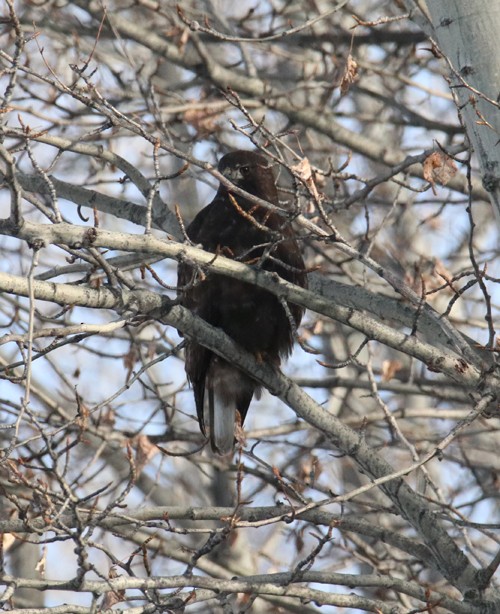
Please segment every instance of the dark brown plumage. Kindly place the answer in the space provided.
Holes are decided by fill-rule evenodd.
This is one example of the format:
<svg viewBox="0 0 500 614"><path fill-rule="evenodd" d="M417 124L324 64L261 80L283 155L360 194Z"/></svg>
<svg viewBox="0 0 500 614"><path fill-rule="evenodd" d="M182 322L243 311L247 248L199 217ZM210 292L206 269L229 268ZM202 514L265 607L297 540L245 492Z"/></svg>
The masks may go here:
<svg viewBox="0 0 500 614"><path fill-rule="evenodd" d="M221 184L213 201L197 215L187 229L187 235L194 244L201 244L205 250L227 256L277 273L283 278L298 285L306 286L304 263L292 229L286 217L254 204L238 196L229 195L227 189ZM189 265L180 264L178 274L178 283L182 304L209 323L220 328L245 349L271 365L279 366L281 357L289 356L293 345L293 336L289 320L282 305L274 295L256 286L220 275L209 274L202 280L193 280L194 270ZM236 409L243 424L252 396L260 391L260 386L255 380L192 339L186 343L186 372L193 387L200 428L205 435L207 418L212 449L219 454L227 454L233 450ZM278 195L271 165L263 155L249 151L236 151L223 156L217 168L227 179L247 192L278 206ZM299 325L304 310L300 307L291 304L289 308L296 325Z"/></svg>

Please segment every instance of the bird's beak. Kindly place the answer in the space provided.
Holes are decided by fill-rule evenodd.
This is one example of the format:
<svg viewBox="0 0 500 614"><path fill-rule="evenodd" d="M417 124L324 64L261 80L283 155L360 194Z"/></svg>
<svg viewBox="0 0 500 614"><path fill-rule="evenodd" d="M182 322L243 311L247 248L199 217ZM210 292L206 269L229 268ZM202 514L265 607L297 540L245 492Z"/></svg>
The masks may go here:
<svg viewBox="0 0 500 614"><path fill-rule="evenodd" d="M235 168L227 167L222 172L223 176L227 179L233 183L236 183L239 176L239 170Z"/></svg>

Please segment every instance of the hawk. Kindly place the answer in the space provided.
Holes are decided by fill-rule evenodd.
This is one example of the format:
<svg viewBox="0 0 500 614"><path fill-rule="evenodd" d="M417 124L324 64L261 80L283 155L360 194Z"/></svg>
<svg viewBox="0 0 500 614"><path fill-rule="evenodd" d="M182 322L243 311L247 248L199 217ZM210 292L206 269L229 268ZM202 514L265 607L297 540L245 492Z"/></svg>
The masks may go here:
<svg viewBox="0 0 500 614"><path fill-rule="evenodd" d="M275 367L279 367L281 358L289 356L293 345L293 334L289 316L299 325L304 311L302 307L288 304L289 315L274 294L251 284L210 272L201 279L197 278L194 268L182 262L178 270L178 285L181 304L210 324L221 329L243 348L260 360ZM194 219L185 231L193 244L201 244L204 250L223 255L277 274L284 279L303 287L307 284L304 262L290 223L285 215L254 204L245 198L231 194L231 190L220 184L215 198ZM235 428L238 418L242 425L254 394L259 395L262 387L253 378L200 344L194 339L187 339L185 349L185 370L193 389L198 419L202 433L209 436L212 451L224 456L233 450ZM271 164L264 156L252 151L239 150L224 155L218 165L218 170L231 182L247 192L275 205L279 205L278 194Z"/></svg>

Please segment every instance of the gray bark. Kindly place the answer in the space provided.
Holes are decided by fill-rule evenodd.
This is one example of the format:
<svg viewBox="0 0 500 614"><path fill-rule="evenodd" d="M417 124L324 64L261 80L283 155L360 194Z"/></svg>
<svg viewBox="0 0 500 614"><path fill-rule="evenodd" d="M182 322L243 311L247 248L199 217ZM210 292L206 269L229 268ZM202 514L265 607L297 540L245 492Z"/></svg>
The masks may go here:
<svg viewBox="0 0 500 614"><path fill-rule="evenodd" d="M450 0L434 0L427 4L435 38L437 43L449 62L451 86L456 96L459 108L470 140L480 164L483 185L489 193L498 224L500 225L500 115L499 111L500 89L500 40L498 34L500 30L500 4L481 0L473 2Z"/></svg>

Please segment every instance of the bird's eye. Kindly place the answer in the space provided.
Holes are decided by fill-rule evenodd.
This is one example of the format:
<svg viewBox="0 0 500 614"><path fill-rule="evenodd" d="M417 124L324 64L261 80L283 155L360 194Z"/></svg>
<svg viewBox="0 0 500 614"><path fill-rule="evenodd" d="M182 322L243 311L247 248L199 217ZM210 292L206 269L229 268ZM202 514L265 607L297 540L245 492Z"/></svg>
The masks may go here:
<svg viewBox="0 0 500 614"><path fill-rule="evenodd" d="M241 174L245 176L246 174L247 176L250 171L250 167L248 166L243 166L239 168L241 169L240 170Z"/></svg>

